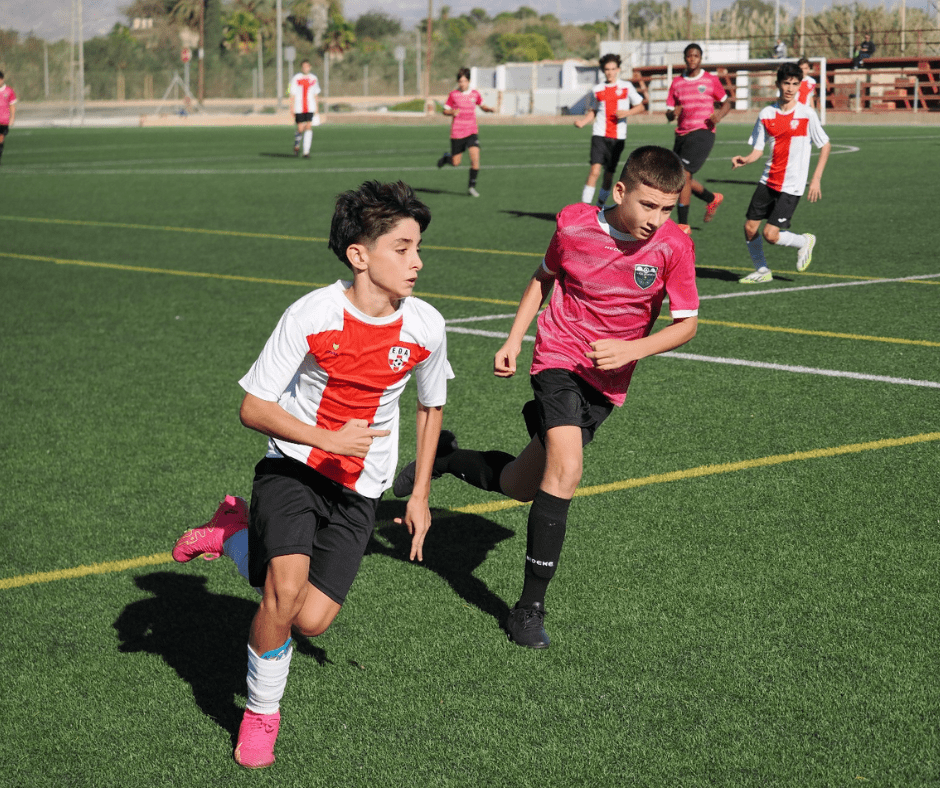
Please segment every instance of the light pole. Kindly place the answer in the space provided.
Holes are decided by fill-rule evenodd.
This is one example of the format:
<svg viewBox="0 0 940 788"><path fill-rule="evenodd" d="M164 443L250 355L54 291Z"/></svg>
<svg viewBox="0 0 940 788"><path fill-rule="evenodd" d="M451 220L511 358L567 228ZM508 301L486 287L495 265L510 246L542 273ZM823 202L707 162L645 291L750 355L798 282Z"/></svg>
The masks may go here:
<svg viewBox="0 0 940 788"><path fill-rule="evenodd" d="M277 63L276 72L276 111L280 111L282 107L283 79L283 55L282 22L282 0L277 0L276 5L276 59Z"/></svg>

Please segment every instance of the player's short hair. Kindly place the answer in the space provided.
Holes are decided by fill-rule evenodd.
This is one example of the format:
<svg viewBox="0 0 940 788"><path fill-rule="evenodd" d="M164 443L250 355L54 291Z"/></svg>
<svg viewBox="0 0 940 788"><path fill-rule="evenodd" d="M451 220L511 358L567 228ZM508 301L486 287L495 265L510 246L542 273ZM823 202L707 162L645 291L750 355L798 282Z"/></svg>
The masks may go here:
<svg viewBox="0 0 940 788"><path fill-rule="evenodd" d="M801 57L797 62L796 66L801 67L804 65L810 65L810 63L809 59L805 57Z"/></svg>
<svg viewBox="0 0 940 788"><path fill-rule="evenodd" d="M620 174L619 181L623 183L628 193L633 191L642 184L668 194L679 194L686 183L686 174L681 160L673 151L662 147L649 145L637 148L631 152Z"/></svg>
<svg viewBox="0 0 940 788"><path fill-rule="evenodd" d="M702 47L697 43L693 43L695 42L689 44L684 48L683 53L683 57L684 59L691 50L698 50L699 54L702 55L703 51Z"/></svg>
<svg viewBox="0 0 940 788"><path fill-rule="evenodd" d="M795 78L799 81L802 81L803 77L803 73L798 64L788 62L780 66L777 71L776 84L779 86L785 80L791 78Z"/></svg>
<svg viewBox="0 0 940 788"><path fill-rule="evenodd" d="M310 64L312 65L310 60L306 58L302 60L301 59L300 64L301 66L306 63L306 64Z"/></svg>
<svg viewBox="0 0 940 788"><path fill-rule="evenodd" d="M2 71L0 71L0 79L4 79L5 77L4 72Z"/></svg>
<svg viewBox="0 0 940 788"><path fill-rule="evenodd" d="M621 67L622 63L621 57L619 55L612 53L608 53L600 58L599 63L602 70L608 63L613 62L619 67Z"/></svg>
<svg viewBox="0 0 940 788"><path fill-rule="evenodd" d="M344 264L351 268L346 253L349 245L357 243L372 247L379 237L390 231L397 222L405 218L414 218L423 233L431 221L430 209L417 198L413 189L402 181L394 183L383 183L368 180L357 189L344 192L338 196L332 219L328 246Z"/></svg>
<svg viewBox="0 0 940 788"><path fill-rule="evenodd" d="M466 77L469 81L471 78L471 73L470 69L466 67L463 67L458 70L456 80L457 78L458 82L461 77Z"/></svg>

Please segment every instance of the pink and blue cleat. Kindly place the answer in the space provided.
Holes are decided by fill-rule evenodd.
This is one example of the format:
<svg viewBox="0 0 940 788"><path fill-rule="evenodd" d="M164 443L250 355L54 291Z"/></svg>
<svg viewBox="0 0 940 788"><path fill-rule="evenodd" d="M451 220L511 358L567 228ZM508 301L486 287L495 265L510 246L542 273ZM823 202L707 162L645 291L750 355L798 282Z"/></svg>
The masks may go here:
<svg viewBox="0 0 940 788"><path fill-rule="evenodd" d="M224 540L248 526L248 507L246 501L239 497L227 495L211 518L204 526L186 531L177 541L172 551L172 556L175 561L182 563L190 561L198 556L202 556L204 560L214 560L222 555Z"/></svg>
<svg viewBox="0 0 940 788"><path fill-rule="evenodd" d="M234 758L237 763L247 768L263 768L271 765L275 762L274 747L279 729L280 715L279 711L272 714L260 714L246 708L239 730L237 743L234 753Z"/></svg>

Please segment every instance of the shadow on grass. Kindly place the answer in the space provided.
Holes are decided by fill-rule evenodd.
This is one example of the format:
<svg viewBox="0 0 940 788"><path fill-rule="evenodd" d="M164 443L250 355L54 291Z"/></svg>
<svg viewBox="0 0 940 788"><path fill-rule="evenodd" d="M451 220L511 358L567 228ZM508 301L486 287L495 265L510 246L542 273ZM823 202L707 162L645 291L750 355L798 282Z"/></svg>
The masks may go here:
<svg viewBox="0 0 940 788"><path fill-rule="evenodd" d="M736 282L743 275L722 269L702 267L696 267L696 279L712 279L721 281Z"/></svg>
<svg viewBox="0 0 940 788"><path fill-rule="evenodd" d="M740 185L754 187L758 184L758 180L726 179L708 178L705 182L709 184Z"/></svg>
<svg viewBox="0 0 940 788"><path fill-rule="evenodd" d="M424 561L418 565L437 574L466 602L484 613L493 617L504 629L510 606L506 602L490 590L486 584L474 576L474 571L483 564L489 552L500 542L514 535L514 532L487 519L474 515L436 512L434 522L427 535L424 546ZM382 555L408 563L412 538L404 526L395 524L393 518L404 516L405 502L382 501L377 512L377 538L373 537L367 549L366 555Z"/></svg>
<svg viewBox="0 0 940 788"><path fill-rule="evenodd" d="M413 189L417 194L444 195L459 196L463 197L467 196L466 189L459 191L447 190L432 188L424 188L411 185Z"/></svg>
<svg viewBox="0 0 940 788"><path fill-rule="evenodd" d="M526 217L533 218L545 221L555 222L557 217L557 213L541 212L529 212L514 210L504 210L500 212L506 214L516 217Z"/></svg>
<svg viewBox="0 0 940 788"><path fill-rule="evenodd" d="M258 607L258 601L211 593L206 586L206 578L170 572L155 572L135 577L136 585L154 596L128 604L114 623L120 642L119 651L123 653L148 653L161 657L192 689L194 699L201 710L230 734L234 748L244 706L236 703L236 696L246 697L247 639L250 624ZM323 650L313 646L303 637L295 641L296 649L323 664L328 661Z"/></svg>

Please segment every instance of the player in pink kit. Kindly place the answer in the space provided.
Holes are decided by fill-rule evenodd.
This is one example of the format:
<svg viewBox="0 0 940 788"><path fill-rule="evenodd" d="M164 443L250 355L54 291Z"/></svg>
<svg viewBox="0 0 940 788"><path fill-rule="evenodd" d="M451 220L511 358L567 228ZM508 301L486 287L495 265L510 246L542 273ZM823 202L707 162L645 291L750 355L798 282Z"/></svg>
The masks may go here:
<svg viewBox="0 0 940 788"><path fill-rule="evenodd" d="M763 241L797 249L797 271L804 271L810 265L816 237L811 233L797 234L790 232L791 221L801 196L806 188L812 144L821 150L808 191L808 201L814 202L821 198L821 178L830 153L831 145L815 111L797 100L803 72L796 64L786 63L777 72L778 102L760 111L749 141L753 149L749 155L732 157L733 170L760 159L769 138L773 150L748 207L744 231L749 252L756 270L738 281L746 284L765 283L774 279L764 256ZM766 219L763 235L759 234L760 224Z"/></svg>
<svg viewBox="0 0 940 788"><path fill-rule="evenodd" d="M606 80L593 88L590 103L585 116L573 124L579 129L593 122L590 158L590 170L582 194L582 202L589 204L593 201L598 178L603 168L604 176L597 202L599 208L604 208L610 193L614 173L618 165L627 134L627 118L645 111L643 100L631 82L620 79L621 59L618 54L606 54L599 61Z"/></svg>
<svg viewBox="0 0 940 788"><path fill-rule="evenodd" d="M476 106L486 113L493 113L494 109L483 104L481 94L476 90L470 90L471 71L467 68L461 68L457 74L458 87L450 93L442 111L444 115L452 117L450 137L451 141L451 151L443 155L437 162L438 168L448 165L459 166L464 151L469 150L470 164L468 187L468 195L475 197L480 196L476 188L476 184L480 166L480 148L478 138L478 126L476 118Z"/></svg>
<svg viewBox="0 0 940 788"><path fill-rule="evenodd" d="M679 225L688 225L689 200L692 194L706 202L707 206L703 221L709 223L723 200L723 194L713 193L692 177L705 163L714 145L716 126L731 109L730 99L718 78L701 70L702 48L693 42L684 49L685 72L673 80L668 92L666 118L670 122L678 118L673 151L679 155L687 174L687 182L679 198L677 217ZM715 103L721 104L716 110Z"/></svg>
<svg viewBox="0 0 940 788"><path fill-rule="evenodd" d="M5 138L14 122L15 117L17 97L12 88L5 84L4 72L0 71L0 158L2 158Z"/></svg>
<svg viewBox="0 0 940 788"><path fill-rule="evenodd" d="M255 363L239 382L245 391L240 412L241 423L269 437L266 456L256 465L249 513L243 500L229 495L206 526L183 533L172 552L178 562L227 555L263 597L248 634L248 698L233 757L244 767L259 768L272 764L280 720L279 703L285 691L292 651L292 631L311 638L325 632L341 609L373 531L378 501L393 477L397 462L400 395L412 373L417 380L417 481L403 517L398 519L412 534L410 559L423 560L423 543L432 521L427 498L448 380L453 374L447 361L444 319L433 307L411 295L422 264L419 255L420 235L430 222L430 212L407 185L370 182L339 196L330 231L329 248L352 270L352 281L340 281L307 294L286 310Z"/></svg>
<svg viewBox="0 0 940 788"><path fill-rule="evenodd" d="M582 477L583 448L615 407L623 404L637 360L673 349L689 341L696 334L699 299L696 290L694 244L669 218L686 178L682 163L675 154L661 147L647 146L633 150L612 190L614 205L604 212L584 203L567 206L558 215L556 228L543 261L524 290L508 339L495 355L494 372L499 377L512 377L526 332L550 292L551 300L539 317L530 379L535 399L522 408L531 440L516 457L501 451L473 451L457 448L436 456L433 477L448 472L481 489L499 492L518 501L532 501L528 519L524 581L520 599L510 611L506 627L511 640L522 647L545 648L550 644L544 626L546 591L557 567L565 536L569 505ZM410 493L414 464L401 470L392 488L399 497ZM667 294L672 323L656 333L651 332Z"/></svg>
<svg viewBox="0 0 940 788"><path fill-rule="evenodd" d="M311 73L312 67L310 61L305 59L301 63L301 71L294 75L291 80L289 90L292 108L295 118L296 128L293 148L295 156L301 152L301 141L303 158L309 158L312 140L312 125L319 125L318 103L317 96L321 92L317 77Z"/></svg>

